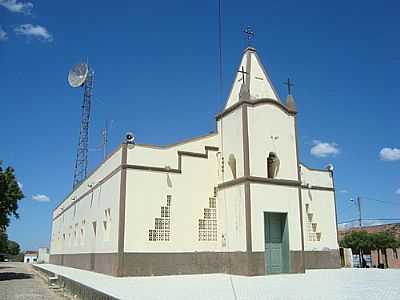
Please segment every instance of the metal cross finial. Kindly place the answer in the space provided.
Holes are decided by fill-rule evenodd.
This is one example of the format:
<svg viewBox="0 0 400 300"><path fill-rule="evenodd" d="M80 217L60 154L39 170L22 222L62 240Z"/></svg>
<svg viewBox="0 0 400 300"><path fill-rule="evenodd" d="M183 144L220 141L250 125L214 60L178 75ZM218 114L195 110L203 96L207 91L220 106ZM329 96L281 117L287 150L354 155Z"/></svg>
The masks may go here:
<svg viewBox="0 0 400 300"><path fill-rule="evenodd" d="M244 71L244 67L242 65L241 70L237 71L242 74L242 84L245 84L245 74L248 74L248 72Z"/></svg>
<svg viewBox="0 0 400 300"><path fill-rule="evenodd" d="M288 88L288 93L290 96L291 92L291 87L295 86L294 85L290 80L290 79L289 77L285 83L284 81L285 86L286 84Z"/></svg>
<svg viewBox="0 0 400 300"><path fill-rule="evenodd" d="M251 27L249 26L247 26L244 31L244 32L247 36L247 42L248 46L250 46L250 42L251 40L255 35L255 34Z"/></svg>

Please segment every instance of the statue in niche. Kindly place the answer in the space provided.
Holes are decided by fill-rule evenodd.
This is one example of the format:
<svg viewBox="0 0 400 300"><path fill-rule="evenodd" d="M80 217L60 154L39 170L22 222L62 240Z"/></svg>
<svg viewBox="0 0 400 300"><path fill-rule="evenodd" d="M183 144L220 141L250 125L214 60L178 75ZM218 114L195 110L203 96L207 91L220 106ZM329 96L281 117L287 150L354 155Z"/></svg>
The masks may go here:
<svg viewBox="0 0 400 300"><path fill-rule="evenodd" d="M235 179L237 178L236 169L236 159L234 155L235 154L231 154L229 155L228 164L231 170L233 178Z"/></svg>
<svg viewBox="0 0 400 300"><path fill-rule="evenodd" d="M269 178L273 178L277 177L279 170L280 165L280 161L278 157L275 152L270 152L268 157L267 160L267 177Z"/></svg>

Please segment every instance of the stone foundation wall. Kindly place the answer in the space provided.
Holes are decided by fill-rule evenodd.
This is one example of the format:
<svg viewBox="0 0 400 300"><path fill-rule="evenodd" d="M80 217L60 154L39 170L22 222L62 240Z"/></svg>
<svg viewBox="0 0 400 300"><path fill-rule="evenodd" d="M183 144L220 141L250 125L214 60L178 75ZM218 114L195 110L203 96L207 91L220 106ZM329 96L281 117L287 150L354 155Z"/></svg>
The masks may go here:
<svg viewBox="0 0 400 300"><path fill-rule="evenodd" d="M337 249L338 250L320 251L304 251L304 255L305 267L307 269L330 269L339 268L341 267L339 250Z"/></svg>
<svg viewBox="0 0 400 300"><path fill-rule="evenodd" d="M89 270L114 276L154 276L178 274L224 273L250 276L265 275L265 259L264 252L192 252L188 253L124 253L121 260L122 262L120 273L118 273L118 253L87 254L51 255L50 259L50 263L60 265ZM290 273L304 273L305 269L317 269L340 268L340 259L338 250L325 251L290 251Z"/></svg>

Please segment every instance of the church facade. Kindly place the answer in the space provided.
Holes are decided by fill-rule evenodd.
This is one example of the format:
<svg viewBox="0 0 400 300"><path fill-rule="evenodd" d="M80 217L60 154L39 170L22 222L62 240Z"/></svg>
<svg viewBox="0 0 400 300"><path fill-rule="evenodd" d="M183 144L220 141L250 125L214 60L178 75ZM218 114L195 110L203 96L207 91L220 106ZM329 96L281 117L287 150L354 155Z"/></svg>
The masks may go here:
<svg viewBox="0 0 400 300"><path fill-rule="evenodd" d="M85 269L117 276L134 276L206 273L226 273L246 275L259 275L279 273L300 273L309 268L340 268L337 235L335 193L332 169L317 170L306 166L299 161L296 123L297 109L291 94L285 102L281 101L254 48L247 48L244 53L225 108L216 118L217 132L169 146L160 146L123 143L53 211L50 263Z"/></svg>

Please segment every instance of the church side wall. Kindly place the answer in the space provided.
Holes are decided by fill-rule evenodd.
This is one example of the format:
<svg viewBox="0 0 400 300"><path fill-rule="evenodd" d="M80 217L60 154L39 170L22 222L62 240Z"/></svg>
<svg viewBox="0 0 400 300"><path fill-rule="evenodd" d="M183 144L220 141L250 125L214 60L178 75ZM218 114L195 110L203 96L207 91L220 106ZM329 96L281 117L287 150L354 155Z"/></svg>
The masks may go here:
<svg viewBox="0 0 400 300"><path fill-rule="evenodd" d="M204 219L205 209L210 208L210 197L214 197L214 188L217 183L217 151L207 150L208 158L182 155L182 173L127 169L127 185L125 219L125 252L144 253L169 253L203 251L217 251L219 243L215 241L199 241L199 219ZM150 240L149 231L156 229L156 219L162 217L161 213L162 207L167 207L167 200L170 196L170 241ZM152 152L144 151L140 147L128 149L128 162L133 161L135 157L152 156L145 159L147 162L165 159L158 157L163 154L158 151ZM204 143L198 153L206 153ZM175 149L174 157L174 162L178 161ZM169 150L165 150L165 156L169 157ZM165 165L156 165L161 168Z"/></svg>
<svg viewBox="0 0 400 300"><path fill-rule="evenodd" d="M319 268L335 268L340 267L339 260L336 217L335 196L333 181L333 173L323 170L313 170L301 164L302 197L303 203L303 225L304 229L305 259L306 267L310 269Z"/></svg>
<svg viewBox="0 0 400 300"><path fill-rule="evenodd" d="M60 206L55 209L52 227L52 231L50 251L50 262L63 265L113 274L115 271L116 266L113 253L117 253L118 237L118 230L121 172L118 168L121 162L121 154L119 149L84 181ZM88 187L89 183L94 186Z"/></svg>
<svg viewBox="0 0 400 300"><path fill-rule="evenodd" d="M127 164L134 165L141 165L155 167L159 167L163 168L167 166L174 168L178 168L178 151L185 151L199 153L204 153L205 149L204 150L204 145L218 147L218 136L215 134L211 134L211 135L200 138L198 140L190 141L186 143L179 144L168 147L160 147L148 145L136 145L133 147L136 151L132 152L127 158Z"/></svg>
<svg viewBox="0 0 400 300"><path fill-rule="evenodd" d="M258 177L267 177L267 158L270 152L274 153L278 156L280 163L279 170L276 178L281 179L298 180L296 145L296 136L294 116L289 115L281 109L274 105L266 104L253 107L249 106L248 110L249 138L250 175Z"/></svg>
<svg viewBox="0 0 400 300"><path fill-rule="evenodd" d="M304 229L305 251L338 249L335 208L334 195L334 191L323 191L304 188L302 189L303 205L303 219L305 223ZM310 218L312 223L316 224L316 231L321 233L320 238L314 238L313 233L314 229L306 224L310 222Z"/></svg>

